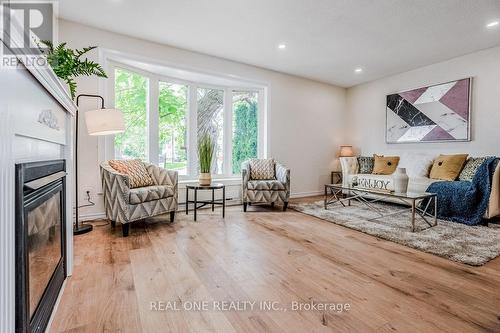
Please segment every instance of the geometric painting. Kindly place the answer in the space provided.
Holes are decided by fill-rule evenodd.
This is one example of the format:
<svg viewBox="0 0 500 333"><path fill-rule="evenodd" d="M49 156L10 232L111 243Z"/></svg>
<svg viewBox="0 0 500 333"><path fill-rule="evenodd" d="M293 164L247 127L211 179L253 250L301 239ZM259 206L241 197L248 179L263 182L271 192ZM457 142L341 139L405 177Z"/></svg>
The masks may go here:
<svg viewBox="0 0 500 333"><path fill-rule="evenodd" d="M470 141L470 104L471 78L464 79L389 95L387 96L386 109L386 143L394 143L430 142L453 141Z"/></svg>

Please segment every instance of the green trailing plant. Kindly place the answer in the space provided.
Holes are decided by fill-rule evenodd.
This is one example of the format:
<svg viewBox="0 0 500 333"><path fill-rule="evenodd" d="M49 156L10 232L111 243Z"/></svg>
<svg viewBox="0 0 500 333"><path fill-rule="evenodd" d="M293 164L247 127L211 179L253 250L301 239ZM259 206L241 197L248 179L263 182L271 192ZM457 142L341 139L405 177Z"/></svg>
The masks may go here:
<svg viewBox="0 0 500 333"><path fill-rule="evenodd" d="M67 83L73 100L75 98L77 85L76 84L75 78L79 76L90 76L94 75L100 77L107 78L107 76L101 65L87 59L88 58L82 59L82 56L88 52L96 48L96 46L86 47L82 49L71 49L66 47L66 43L62 43L55 47L51 41L45 40L39 42L45 46L44 48L39 45L40 51L46 56L47 61L54 71L56 75Z"/></svg>
<svg viewBox="0 0 500 333"><path fill-rule="evenodd" d="M200 173L211 173L211 167L214 151L214 145L211 137L207 133L199 140L198 145L198 155L200 167Z"/></svg>

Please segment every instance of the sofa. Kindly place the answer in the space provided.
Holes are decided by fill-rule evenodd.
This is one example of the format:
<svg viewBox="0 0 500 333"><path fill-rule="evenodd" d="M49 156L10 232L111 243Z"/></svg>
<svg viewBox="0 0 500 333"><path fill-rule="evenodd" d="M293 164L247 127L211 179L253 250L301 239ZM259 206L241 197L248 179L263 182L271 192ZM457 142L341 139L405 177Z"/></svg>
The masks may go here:
<svg viewBox="0 0 500 333"><path fill-rule="evenodd" d="M164 169L154 165L142 162L153 181L153 185L135 188L131 188L129 176L119 172L110 166L109 162L102 162L100 166L106 216L110 220L113 228L117 222L121 223L123 236L127 237L129 233L129 225L131 222L163 214L170 213L170 221L173 222L175 217L175 213L178 207L178 172Z"/></svg>
<svg viewBox="0 0 500 333"><path fill-rule="evenodd" d="M276 203L283 205L283 211L286 211L290 194L290 170L281 164L271 159L252 160L243 162L241 167L242 177L242 196L244 213L247 211L247 205L254 203L266 203L272 206ZM260 177L252 178L252 174L256 174L252 170L252 166L253 162L257 163L261 162L266 163L266 160L270 165L270 170L267 177Z"/></svg>
<svg viewBox="0 0 500 333"><path fill-rule="evenodd" d="M394 190L392 175L384 175L359 173L358 157L341 157L340 162L342 170L342 183L344 187L348 187L352 183L355 178L358 182L361 179L374 183L383 184L385 190ZM489 219L500 215L500 162L496 168L493 176L492 187L490 195L488 208L484 217ZM408 173L409 179L408 188L407 192L425 192L430 184L441 180L432 179L427 176L413 176ZM382 200L391 201L396 201L389 197L384 196ZM376 198L380 199L381 195Z"/></svg>

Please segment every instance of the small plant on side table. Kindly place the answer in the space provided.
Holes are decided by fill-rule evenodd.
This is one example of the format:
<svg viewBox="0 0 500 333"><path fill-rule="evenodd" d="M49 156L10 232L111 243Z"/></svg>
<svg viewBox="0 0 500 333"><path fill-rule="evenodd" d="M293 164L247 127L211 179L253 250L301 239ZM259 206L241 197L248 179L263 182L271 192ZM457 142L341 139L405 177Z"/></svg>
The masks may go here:
<svg viewBox="0 0 500 333"><path fill-rule="evenodd" d="M198 155L200 167L199 183L203 186L211 185L211 167L213 158L214 150L214 144L211 137L207 133L199 140L198 145Z"/></svg>

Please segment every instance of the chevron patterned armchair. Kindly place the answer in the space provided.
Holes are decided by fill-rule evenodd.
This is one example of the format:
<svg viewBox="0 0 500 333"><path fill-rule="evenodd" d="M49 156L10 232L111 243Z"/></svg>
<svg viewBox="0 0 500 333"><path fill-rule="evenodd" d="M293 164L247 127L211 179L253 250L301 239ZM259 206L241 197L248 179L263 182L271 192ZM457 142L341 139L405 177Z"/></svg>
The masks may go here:
<svg viewBox="0 0 500 333"><path fill-rule="evenodd" d="M128 175L119 172L110 166L109 162L102 162L100 166L106 216L111 222L114 227L117 221L122 224L122 231L124 237L128 236L129 230L129 223L149 217L170 213L170 219L173 223L178 205L178 172L164 169L144 162L146 169L153 181L153 185L134 188L130 188L130 180Z"/></svg>
<svg viewBox="0 0 500 333"><path fill-rule="evenodd" d="M281 164L271 159L254 159L242 163L241 169L242 173L242 183L243 191L242 195L244 212L247 212L247 205L254 203L269 203L272 207L276 203L283 205L283 211L286 211L290 194L290 170Z"/></svg>

